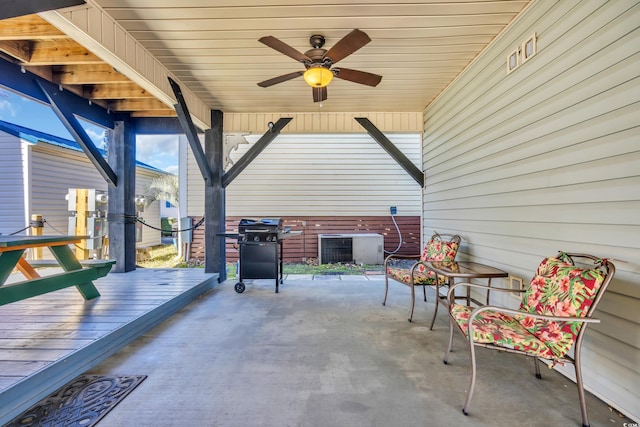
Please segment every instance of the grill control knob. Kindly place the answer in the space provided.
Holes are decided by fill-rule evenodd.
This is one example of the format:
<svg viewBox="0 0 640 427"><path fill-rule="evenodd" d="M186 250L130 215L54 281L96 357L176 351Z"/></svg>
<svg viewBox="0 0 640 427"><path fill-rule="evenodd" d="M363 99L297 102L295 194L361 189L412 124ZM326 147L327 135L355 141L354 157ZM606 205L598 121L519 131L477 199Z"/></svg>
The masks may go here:
<svg viewBox="0 0 640 427"><path fill-rule="evenodd" d="M254 241L258 242L260 240L259 236L255 235L257 236L254 236Z"/></svg>

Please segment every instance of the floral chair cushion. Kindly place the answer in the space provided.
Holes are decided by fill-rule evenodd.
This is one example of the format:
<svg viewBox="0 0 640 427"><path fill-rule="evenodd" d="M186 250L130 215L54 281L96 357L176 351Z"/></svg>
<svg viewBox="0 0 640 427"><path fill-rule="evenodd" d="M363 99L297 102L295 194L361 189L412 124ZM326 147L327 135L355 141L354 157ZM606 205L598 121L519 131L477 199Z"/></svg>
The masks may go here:
<svg viewBox="0 0 640 427"><path fill-rule="evenodd" d="M459 246L458 241L443 241L441 237L436 233L425 246L420 259L422 261L437 261L446 263L449 262L454 262Z"/></svg>
<svg viewBox="0 0 640 427"><path fill-rule="evenodd" d="M474 321L474 342L489 344L493 344L510 349L522 351L530 353L542 358L553 359L554 355L550 348L524 328L518 320L506 314L490 310L481 312ZM459 304L454 304L451 310L451 314L466 336L468 336L468 320L473 309L473 307L464 306Z"/></svg>
<svg viewBox="0 0 640 427"><path fill-rule="evenodd" d="M561 256L560 258L546 258L541 262L528 290L524 293L519 311L554 316L562 316L585 317L604 279L603 273L597 269L585 269L574 266L570 261ZM582 324L578 322L559 322L533 318L525 315L512 316L491 310L480 312L474 321L474 342L492 344L526 352L549 359L561 358L570 350ZM468 321L472 308L454 304L450 311L452 316L463 332L467 335Z"/></svg>
<svg viewBox="0 0 640 427"><path fill-rule="evenodd" d="M435 233L425 246L419 261L431 261L454 262L459 245L458 241L444 241L439 234ZM391 263L387 268L387 275L392 278L403 283L411 284L411 270L412 266ZM426 269L425 265L418 263L414 271L414 285L435 285L435 273ZM446 280L443 276L438 278L441 285L446 284Z"/></svg>
<svg viewBox="0 0 640 427"><path fill-rule="evenodd" d="M411 283L411 268L402 268L393 266L389 266L387 269L388 276L393 279L407 284ZM413 285L431 285L435 284L435 273L432 271L418 271L420 266L424 270L424 266L420 265L414 272L414 276ZM445 277L439 277L440 284L445 284L446 282Z"/></svg>

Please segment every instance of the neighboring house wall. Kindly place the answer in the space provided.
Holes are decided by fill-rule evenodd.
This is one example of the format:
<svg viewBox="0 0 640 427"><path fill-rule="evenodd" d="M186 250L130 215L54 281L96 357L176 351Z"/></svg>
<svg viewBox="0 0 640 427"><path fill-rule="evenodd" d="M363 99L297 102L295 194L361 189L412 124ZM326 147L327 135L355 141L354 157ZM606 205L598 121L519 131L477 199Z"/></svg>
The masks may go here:
<svg viewBox="0 0 640 427"><path fill-rule="evenodd" d="M28 164L28 150L26 149L27 143L18 141L16 137L0 132L0 177L3 183L0 187L0 234L9 234L14 233L26 227L25 220L27 208L25 204L25 175L23 172Z"/></svg>
<svg viewBox="0 0 640 427"><path fill-rule="evenodd" d="M69 188L87 188L108 191L108 185L83 152L79 152L58 147L48 144L40 144L33 146L32 165L32 186L31 193L32 213L41 213L47 222L43 231L55 234L68 232L68 218L71 214L65 198ZM137 167L136 172L136 194L143 195L147 187L159 173ZM144 209L140 216L148 225L160 228L160 203L156 201ZM135 245L140 248L161 244L160 232L151 228L142 226L142 241Z"/></svg>
<svg viewBox="0 0 640 427"><path fill-rule="evenodd" d="M66 198L69 188L90 188L107 191L108 185L83 152L41 142L34 145L27 144L19 138L0 131L0 163L3 177L17 184L10 186L2 185L2 195L12 199L12 203L2 203L0 207L0 232L9 233L24 228L31 214L41 214L46 221L43 234L68 234L68 219L71 215ZM136 171L136 194L144 194L146 189L153 179L160 175L159 172L137 166ZM160 202L156 202L145 208L141 216L150 226L160 228ZM143 226L142 241L137 243L137 247L142 248L161 244L160 231ZM43 251L43 258L53 257L48 251ZM26 146L28 150L20 149Z"/></svg>
<svg viewBox="0 0 640 427"><path fill-rule="evenodd" d="M155 201L148 206L144 206L144 211L139 215L143 218L144 222L155 229L146 226L142 225L142 241L135 244L139 248L144 248L161 244L161 231L157 230L161 228L161 222L160 205L166 203L163 201ZM160 175L156 172L142 168L137 168L136 173L136 195L144 195L146 190L154 179Z"/></svg>
<svg viewBox="0 0 640 427"><path fill-rule="evenodd" d="M390 236L384 244L388 251L397 247L397 234L390 217L390 206L397 206L398 218L403 217L408 227L405 231L412 238L407 238L403 249L414 253L419 246L414 240L419 233L420 201L421 188L367 133L323 134L286 134L282 133L226 188L226 218L256 218L283 217L290 224L306 222L317 223L318 227L305 229L311 236L340 227L353 231L363 229L362 221L375 217L376 227L366 232L377 232ZM204 209L203 180L192 155L189 151L188 215L194 217L201 217ZM420 161L420 133L390 133L386 135L416 166ZM248 144L240 144L230 157L237 161L262 135L247 135ZM317 257L317 237L314 244L302 245L309 250L305 253L295 251L295 260ZM199 257L198 245L193 245L193 255ZM237 223L227 224L228 230L237 227ZM202 231L201 227L194 236L194 241Z"/></svg>
<svg viewBox="0 0 640 427"><path fill-rule="evenodd" d="M635 1L592 1L576 2L536 1L520 16L424 112L423 162L427 183L423 198L423 235L435 230L459 233L464 240L458 257L494 265L528 281L543 257L556 254L558 250L588 253L611 259L617 268L616 276L596 315L603 323L589 327L583 348L583 371L587 389L638 421L640 412L640 214L640 4ZM506 56L536 32L538 53L507 76ZM572 366L558 368L572 378Z"/></svg>

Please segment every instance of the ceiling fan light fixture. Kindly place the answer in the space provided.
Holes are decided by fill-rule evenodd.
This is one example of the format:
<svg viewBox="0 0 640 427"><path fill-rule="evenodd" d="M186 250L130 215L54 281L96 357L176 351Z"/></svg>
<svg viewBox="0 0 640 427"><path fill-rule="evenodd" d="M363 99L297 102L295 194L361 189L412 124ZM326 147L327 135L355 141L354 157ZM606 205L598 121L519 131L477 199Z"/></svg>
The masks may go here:
<svg viewBox="0 0 640 427"><path fill-rule="evenodd" d="M305 71L303 75L304 79L308 85L314 88L319 88L327 86L330 83L334 76L332 72L328 69L324 67L320 66L313 66Z"/></svg>

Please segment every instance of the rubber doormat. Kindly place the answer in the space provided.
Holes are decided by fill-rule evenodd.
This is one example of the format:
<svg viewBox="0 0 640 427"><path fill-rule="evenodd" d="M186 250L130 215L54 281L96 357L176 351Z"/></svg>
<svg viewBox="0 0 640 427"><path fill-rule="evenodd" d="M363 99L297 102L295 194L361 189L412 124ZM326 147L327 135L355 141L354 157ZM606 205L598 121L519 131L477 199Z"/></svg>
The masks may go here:
<svg viewBox="0 0 640 427"><path fill-rule="evenodd" d="M42 400L9 423L4 427L45 427L89 427L93 426L142 382L147 376L114 376L92 375L88 374L79 376L71 382L58 390L52 395Z"/></svg>

